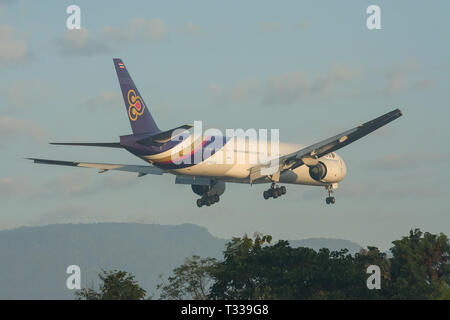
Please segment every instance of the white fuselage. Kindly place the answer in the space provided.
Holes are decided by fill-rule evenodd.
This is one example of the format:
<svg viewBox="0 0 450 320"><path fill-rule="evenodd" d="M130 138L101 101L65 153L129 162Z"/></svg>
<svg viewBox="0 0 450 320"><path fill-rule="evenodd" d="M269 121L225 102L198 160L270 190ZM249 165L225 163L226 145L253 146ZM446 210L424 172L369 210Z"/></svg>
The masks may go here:
<svg viewBox="0 0 450 320"><path fill-rule="evenodd" d="M250 168L287 154L300 150L303 146L287 143L279 143L276 151L276 144L269 141L262 141L232 137L223 145L216 145L211 149L207 148L203 150L203 159L196 160L190 167L169 170L169 172L180 175L203 177L213 177L219 180L229 182L250 183L249 176ZM292 170L287 170L280 174L279 182L283 183L321 186L336 183L344 179L346 175L346 166L342 158L334 152L332 152L318 159L327 166L327 175L319 181L312 179L309 173L309 167L305 165L300 166ZM205 137L192 135L173 148L162 153L143 157L148 161L156 165L160 161L169 157L174 160L180 157L180 154L192 152L194 140L200 145Z"/></svg>

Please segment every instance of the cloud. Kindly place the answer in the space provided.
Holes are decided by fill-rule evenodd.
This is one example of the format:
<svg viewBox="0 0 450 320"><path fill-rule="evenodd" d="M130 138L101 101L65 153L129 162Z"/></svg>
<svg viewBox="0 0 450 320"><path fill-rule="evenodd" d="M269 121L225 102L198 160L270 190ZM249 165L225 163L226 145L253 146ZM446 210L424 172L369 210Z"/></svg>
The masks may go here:
<svg viewBox="0 0 450 320"><path fill-rule="evenodd" d="M408 78L417 68L417 62L414 60L408 60L403 63L399 65L395 66L390 70L388 71L387 76L388 80L387 93L392 94L398 93L402 91L407 87L408 83Z"/></svg>
<svg viewBox="0 0 450 320"><path fill-rule="evenodd" d="M188 22L184 24L180 31L185 35L189 36L198 35L202 31L201 27L195 25L191 22Z"/></svg>
<svg viewBox="0 0 450 320"><path fill-rule="evenodd" d="M236 102L242 101L254 97L259 97L263 96L262 101L263 105L290 105L306 99L324 99L334 97L341 92L337 92L336 88L344 83L352 81L360 76L362 72L359 68L354 68L342 65L335 65L328 71L322 75L314 77L308 76L303 72L299 71L285 73L273 76L264 81L265 86L261 86L260 81L252 77L248 77L238 81L231 87L227 89L223 87L215 82L211 82L207 88L208 93L215 98L219 98L225 101Z"/></svg>
<svg viewBox="0 0 450 320"><path fill-rule="evenodd" d="M44 139L47 135L46 131L40 126L35 122L31 120L21 119L14 118L6 116L0 116L0 143L9 140L24 136L32 140L36 141L40 141Z"/></svg>
<svg viewBox="0 0 450 320"><path fill-rule="evenodd" d="M387 95L392 95L416 89L425 89L431 86L434 83L430 80L426 79L417 79L417 76L419 67L418 62L414 59L410 58L398 64L393 66L387 71L385 76L388 82L385 91Z"/></svg>
<svg viewBox="0 0 450 320"><path fill-rule="evenodd" d="M383 170L393 170L397 171L403 169L416 169L420 166L428 166L432 165L433 167L440 164L444 164L447 166L450 162L450 154L446 153L436 153L432 154L428 153L423 153L415 152L417 153L401 154L392 154L383 156L375 159L368 164L368 167L372 169Z"/></svg>
<svg viewBox="0 0 450 320"><path fill-rule="evenodd" d="M32 187L29 181L20 177L6 177L4 178L0 178L0 200L6 200L19 194L29 193Z"/></svg>
<svg viewBox="0 0 450 320"><path fill-rule="evenodd" d="M13 197L25 199L37 199L41 200L48 199L52 199L55 197L65 197L69 198L82 197L98 194L103 192L120 190L131 187L143 180L137 179L137 175L133 173L119 172L104 173L101 177L97 177L94 170L86 170L82 168L72 168L72 170L68 169L68 173L41 181L30 180L20 177L10 177L0 178L0 199L13 198Z"/></svg>
<svg viewBox="0 0 450 320"><path fill-rule="evenodd" d="M312 24L310 20L302 20L295 26L301 30L305 30L309 28L311 25Z"/></svg>
<svg viewBox="0 0 450 320"><path fill-rule="evenodd" d="M32 79L28 80L20 80L12 82L9 86L1 89L2 94L5 98L6 104L6 110L11 110L23 108L25 106L33 103L34 104L39 101L44 101L50 96L51 88L50 86L37 79Z"/></svg>
<svg viewBox="0 0 450 320"><path fill-rule="evenodd" d="M267 81L267 92L264 99L264 104L292 104L297 101L310 92L311 85L311 81L304 73L300 72L292 72L288 73L282 74L273 77Z"/></svg>
<svg viewBox="0 0 450 320"><path fill-rule="evenodd" d="M280 22L274 21L266 21L268 22L263 22L260 26L260 30L263 32L274 32L279 31L281 30L281 26Z"/></svg>
<svg viewBox="0 0 450 320"><path fill-rule="evenodd" d="M218 84L214 82L213 82L208 85L207 90L209 94L215 97L219 97L222 93L223 92L223 88Z"/></svg>
<svg viewBox="0 0 450 320"><path fill-rule="evenodd" d="M56 44L59 46L61 55L66 56L91 56L96 54L100 54L108 52L111 50L110 46L104 41L100 38L95 38L89 35L88 30L84 28L78 29L66 30L62 36L56 40Z"/></svg>
<svg viewBox="0 0 450 320"><path fill-rule="evenodd" d="M334 65L329 72L315 80L311 88L311 92L320 94L324 96L329 96L332 92L336 85L342 83L340 82L351 80L359 76L361 73L360 69L356 68L351 68L341 65Z"/></svg>
<svg viewBox="0 0 450 320"><path fill-rule="evenodd" d="M115 107L119 105L123 99L121 94L117 92L113 91L101 91L100 93L86 100L86 105L94 109L105 107Z"/></svg>
<svg viewBox="0 0 450 320"><path fill-rule="evenodd" d="M69 197L80 197L97 194L105 191L118 190L132 185L137 182L138 182L135 174L130 173L118 172L106 173L102 174L101 178L95 177L95 170L87 170L85 171L68 173L48 180L43 183L42 191L37 193L38 197L47 196L52 196L57 195ZM81 168L76 168L79 170L85 170Z"/></svg>
<svg viewBox="0 0 450 320"><path fill-rule="evenodd" d="M309 75L302 71L293 71L274 75L268 78L259 81L253 78L242 79L230 88L225 88L216 82L211 82L206 89L211 96L227 101L236 102L258 96L262 98L262 105L279 106L287 106L306 101L326 101L331 99L342 98L350 99L356 97L360 98L369 95L385 96L387 94L397 94L405 90L424 89L434 84L431 80L416 78L417 63L413 60L406 60L405 62L389 68L384 68L381 72L373 74L360 67L337 64L330 67L326 72L316 75ZM360 83L371 81L375 77L382 83L380 87L368 91L363 89ZM388 80L388 86L383 88L383 77Z"/></svg>
<svg viewBox="0 0 450 320"><path fill-rule="evenodd" d="M20 39L20 35L10 26L6 25L0 25L0 42L1 46L0 55L0 67L14 66L32 60L34 54L29 50L26 42L22 39Z"/></svg>
<svg viewBox="0 0 450 320"><path fill-rule="evenodd" d="M269 105L290 105L298 102L304 99L309 99L314 98L318 99L329 98L335 93L335 88L339 85L352 80L360 76L361 72L360 68L352 68L342 65L335 65L324 75L317 77L309 77L302 72L290 72L275 76L266 81L266 92L263 103Z"/></svg>
<svg viewBox="0 0 450 320"><path fill-rule="evenodd" d="M14 1L12 0L0 0L0 15L4 13L6 10L6 6Z"/></svg>
<svg viewBox="0 0 450 320"><path fill-rule="evenodd" d="M429 182L425 176L420 184L414 183L406 183L402 180L401 185L395 184L399 180L391 177L390 181L386 179L376 181L372 179L371 183L361 183L347 182L345 185L338 189L339 196L347 198L361 199L369 195L372 197L377 197L384 200L389 199L403 200L406 199L437 198L445 196L445 191L439 186L430 181Z"/></svg>
<svg viewBox="0 0 450 320"><path fill-rule="evenodd" d="M159 19L153 19L137 18L137 17L131 19L126 25L119 27L105 26L102 32L103 36L121 43L126 42L142 41L153 42L162 40L167 37L168 33L168 28L166 24L163 20Z"/></svg>
<svg viewBox="0 0 450 320"><path fill-rule="evenodd" d="M433 81L426 79L422 79L418 78L418 63L413 59L408 59L401 63L385 69L380 73L370 74L358 67L336 64L329 69L326 73L316 76L310 76L301 71L289 72L273 76L265 81L265 91L263 100L263 104L268 105L292 105L307 100L324 100L339 97L360 97L366 95L376 95L383 96L397 94L401 93L405 91L425 89L433 85ZM372 90L368 92L357 88L361 81L369 81L369 75L373 78L375 75L380 81L387 80L387 85L378 89Z"/></svg>
<svg viewBox="0 0 450 320"><path fill-rule="evenodd" d="M245 100L249 98L258 88L258 81L254 78L244 78L236 83L235 85L225 91L221 86L214 82L210 83L207 89L209 94L214 97L219 98L226 101L233 102L237 102Z"/></svg>
<svg viewBox="0 0 450 320"><path fill-rule="evenodd" d="M39 226L51 224L83 223L115 222L122 222L120 215L124 212L116 212L114 208L107 208L103 206L96 207L71 203L64 206L46 211L35 218L30 224L33 226Z"/></svg>
<svg viewBox="0 0 450 320"><path fill-rule="evenodd" d="M256 79L252 78L247 78L242 80L241 80L232 87L226 94L226 98L232 102L237 102L246 99L255 91L258 86L258 83Z"/></svg>
<svg viewBox="0 0 450 320"><path fill-rule="evenodd" d="M42 185L43 186L42 191L37 193L40 198L44 195L52 195L67 196L72 197L88 195L96 191L92 184L92 177L85 172L73 172L65 174L49 180L45 181Z"/></svg>

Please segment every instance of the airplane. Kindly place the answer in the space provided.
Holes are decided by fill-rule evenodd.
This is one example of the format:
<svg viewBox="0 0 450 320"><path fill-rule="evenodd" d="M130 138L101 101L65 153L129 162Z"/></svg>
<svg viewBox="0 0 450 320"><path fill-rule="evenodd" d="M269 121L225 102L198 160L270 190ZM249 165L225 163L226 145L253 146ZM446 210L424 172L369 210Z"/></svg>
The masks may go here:
<svg viewBox="0 0 450 320"><path fill-rule="evenodd" d="M147 165L135 165L68 161L32 158L28 159L40 164L69 166L99 169L100 173L112 170L138 173L138 177L150 174L155 175L170 174L175 175L175 183L190 185L193 192L201 197L196 200L197 207L208 206L217 203L224 192L226 183L259 184L263 183L270 184L270 188L263 192L263 199L276 198L286 194L287 188L278 184L292 184L325 187L328 194L325 200L326 204L335 204L335 198L332 194L347 174L347 168L343 159L335 151L365 136L381 127L402 116L402 111L396 109L351 129L308 146L280 143L276 147L272 141L267 141L269 149L278 147L278 153L264 161L249 161L253 148L258 142L247 137L220 135L209 135L189 133L193 125L184 125L168 130L160 130L150 112L150 107L145 103L122 60L114 57L113 61L121 89L127 113L133 134L120 136L120 142L52 142L53 145L104 147L111 148L122 148L145 161ZM242 161L235 161L239 155Z"/></svg>

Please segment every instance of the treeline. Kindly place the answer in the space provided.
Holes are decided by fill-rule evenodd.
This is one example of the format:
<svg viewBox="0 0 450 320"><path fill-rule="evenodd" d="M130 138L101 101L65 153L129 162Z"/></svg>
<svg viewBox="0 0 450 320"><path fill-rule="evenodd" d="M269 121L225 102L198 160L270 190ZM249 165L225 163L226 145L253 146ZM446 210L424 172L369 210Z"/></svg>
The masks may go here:
<svg viewBox="0 0 450 320"><path fill-rule="evenodd" d="M450 300L450 242L445 234L436 235L415 229L410 231L409 235L393 242L390 257L375 247L369 247L354 255L348 254L347 250L333 251L322 249L317 252L309 248L292 248L287 241L281 240L274 244L270 235L257 235L253 237L234 238L227 244L221 261L211 258L191 257L186 259L184 264L174 269L171 276L161 282L156 288L160 299L193 299L197 300L218 299L441 299ZM99 275L102 282L98 291L91 288L84 288L76 293L77 299L133 299L156 298L156 294L148 298L147 292L136 283L134 276L123 271L104 271ZM369 265L378 265L380 272L380 289L368 289L367 283L370 275L366 272Z"/></svg>

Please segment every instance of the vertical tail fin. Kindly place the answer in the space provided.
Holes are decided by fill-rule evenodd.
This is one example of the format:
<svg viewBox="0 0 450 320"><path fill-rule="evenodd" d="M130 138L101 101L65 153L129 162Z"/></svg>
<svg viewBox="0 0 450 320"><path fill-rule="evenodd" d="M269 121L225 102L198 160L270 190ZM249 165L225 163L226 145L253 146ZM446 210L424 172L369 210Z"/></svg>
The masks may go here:
<svg viewBox="0 0 450 320"><path fill-rule="evenodd" d="M134 134L149 133L158 132L160 131L151 115L149 111L149 106L145 103L140 94L121 59L113 59L113 60L122 92L127 113Z"/></svg>

